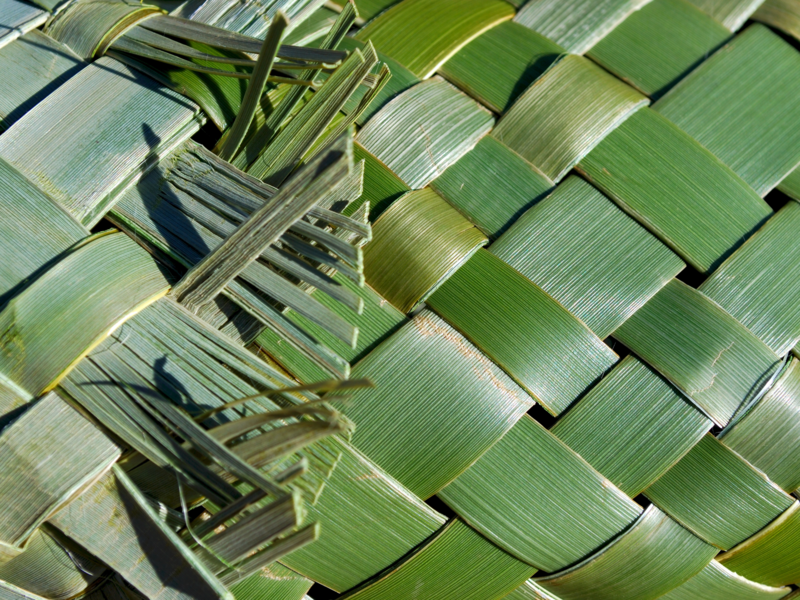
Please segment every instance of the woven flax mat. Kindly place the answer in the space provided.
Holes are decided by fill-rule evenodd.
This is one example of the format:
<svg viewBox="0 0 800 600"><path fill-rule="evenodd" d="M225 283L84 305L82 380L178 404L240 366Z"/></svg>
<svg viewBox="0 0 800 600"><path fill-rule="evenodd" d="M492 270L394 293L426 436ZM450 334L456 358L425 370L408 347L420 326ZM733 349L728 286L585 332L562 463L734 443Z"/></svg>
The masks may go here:
<svg viewBox="0 0 800 600"><path fill-rule="evenodd" d="M800 279L800 0L311 0L158 2L156 7L119 0L0 1L0 598L315 600L776 600L800 593ZM264 95L254 83L272 42Z"/></svg>

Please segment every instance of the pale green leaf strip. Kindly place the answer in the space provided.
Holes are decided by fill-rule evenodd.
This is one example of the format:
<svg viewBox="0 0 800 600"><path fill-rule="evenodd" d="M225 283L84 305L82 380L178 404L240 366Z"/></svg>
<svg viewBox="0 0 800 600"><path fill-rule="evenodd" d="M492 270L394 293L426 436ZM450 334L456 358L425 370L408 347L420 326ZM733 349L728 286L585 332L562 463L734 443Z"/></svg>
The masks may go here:
<svg viewBox="0 0 800 600"><path fill-rule="evenodd" d="M580 178L572 176L562 182L550 195L525 213L490 247L490 251L537 284L583 322L601 339L608 336L685 267L684 263L663 244L640 226L600 192Z"/></svg>
<svg viewBox="0 0 800 600"><path fill-rule="evenodd" d="M633 526L605 547L575 566L537 581L543 588L562 600L585 600L588 596L594 600L638 600L646 598L657 598L680 585L702 570L711 560L718 550L695 536L651 504Z"/></svg>
<svg viewBox="0 0 800 600"><path fill-rule="evenodd" d="M649 96L656 97L663 95L672 85L730 37L729 31L686 0L653 0L632 14L591 49L587 56L620 78Z"/></svg>
<svg viewBox="0 0 800 600"><path fill-rule="evenodd" d="M142 60L131 54L110 50L109 54L119 61L154 79L162 85L179 93L197 103L206 115L221 131L227 128L234 120L247 86L247 79L239 77L245 74L245 68L224 63L204 61L195 59L188 61L201 70L183 68L175 69L156 61ZM183 46L188 49L196 48L210 55L223 59L236 53L225 51L191 42L192 46ZM210 69L226 73L223 75L214 75L201 71ZM263 104L268 105L268 96Z"/></svg>
<svg viewBox="0 0 800 600"><path fill-rule="evenodd" d="M47 13L25 2L18 0L0 0L0 28L2 32L0 35L0 48L11 43L22 35L43 25L46 21L48 17Z"/></svg>
<svg viewBox="0 0 800 600"><path fill-rule="evenodd" d="M50 600L68 600L82 593L107 570L106 566L64 535L46 523L34 532L27 544L25 551L16 557L0 563L0 580Z"/></svg>
<svg viewBox="0 0 800 600"><path fill-rule="evenodd" d="M49 197L35 186L18 171L5 161L0 158L0 211L14 218L0 219L0 237L3 241L0 251L0 305L4 305L13 296L18 294L32 275L38 274L72 246L89 235L88 230L81 226ZM40 235L30 235L34 231L38 231Z"/></svg>
<svg viewBox="0 0 800 600"><path fill-rule="evenodd" d="M112 59L104 57L82 70L13 125L0 139L0 155L87 226L93 226L116 199L118 193L135 181L158 156L164 155L196 130L199 107L178 94L168 90Z"/></svg>
<svg viewBox="0 0 800 600"><path fill-rule="evenodd" d="M522 583L534 573L535 569L515 559L494 546L458 519L450 523L435 537L400 564L342 597L354 600L391 600L416 596L432 600L444 600L456 597L463 600L480 600L493 597L503 597Z"/></svg>
<svg viewBox="0 0 800 600"><path fill-rule="evenodd" d="M357 39L364 41L372 41L377 49L396 60L422 79L427 79L445 62L462 47L485 31L514 16L513 6L501 0L402 0L358 32Z"/></svg>
<svg viewBox="0 0 800 600"><path fill-rule="evenodd" d="M320 155L305 166L283 186L281 190L251 214L211 252L194 265L174 287L172 293L179 301L192 308L202 305L218 294L235 277L249 266L295 222L308 212L330 188L340 183L349 173L352 166L352 148L349 138L343 137L336 141L329 152Z"/></svg>
<svg viewBox="0 0 800 600"><path fill-rule="evenodd" d="M445 281L427 301L428 305L498 364L552 414L560 414L597 379L618 360L617 355L584 325L544 291L494 255L481 249ZM580 361L573 360L576 353L582 357ZM507 334L514 331L513 338Z"/></svg>
<svg viewBox="0 0 800 600"><path fill-rule="evenodd" d="M242 150L232 160L233 164L243 170L254 162L272 140L280 128L300 104L308 92L301 87L294 87L286 93L283 99L266 118L264 122ZM347 2L330 30L321 44L321 49L331 49L336 47L353 24L356 17L356 12L352 3ZM306 74L307 79L314 79L321 74L321 70L312 70Z"/></svg>
<svg viewBox="0 0 800 600"><path fill-rule="evenodd" d="M769 586L779 586L800 582L800 504L796 501L781 516L753 536L719 557L719 561L723 566L748 579Z"/></svg>
<svg viewBox="0 0 800 600"><path fill-rule="evenodd" d="M487 241L484 235L431 189L425 188L408 194L395 202L373 225L373 241L364 248L364 270L367 283L403 313L407 313L416 305L427 298L446 277L457 269Z"/></svg>
<svg viewBox="0 0 800 600"><path fill-rule="evenodd" d="M392 76L383 88L356 119L356 124L362 126L391 99L420 82L418 77L398 62L377 50L377 55L381 64L388 66ZM345 105L342 111L348 114L354 110L367 90L365 86L361 86ZM356 48L363 49L366 44L350 36L343 38L338 47L352 52Z"/></svg>
<svg viewBox="0 0 800 600"><path fill-rule="evenodd" d="M800 120L800 80L797 76L800 66L800 54L790 45L766 27L757 24L750 27L697 68L652 107L688 133L725 163L763 197L800 163L800 142L787 124Z"/></svg>
<svg viewBox="0 0 800 600"><path fill-rule="evenodd" d="M254 54L259 54L262 44L262 40L221 27L213 27L196 20L189 20L165 15L161 15L146 20L141 23L143 27L162 34L198 42L219 48ZM345 58L345 53L324 48L320 49L309 47L282 45L279 49L277 55L282 58L293 60L327 63L333 64ZM266 20L260 19L262 25L266 26Z"/></svg>
<svg viewBox="0 0 800 600"><path fill-rule="evenodd" d="M444 524L445 518L434 511L381 469L343 441L337 440L342 453L339 463L331 475L324 492L316 504L308 507L309 518L318 521L321 526L320 537L317 542L282 559L282 564L340 593L351 588L393 564L428 538Z"/></svg>
<svg viewBox="0 0 800 600"><path fill-rule="evenodd" d="M708 434L675 465L645 491L647 497L680 523L711 544L726 550L757 532L791 506L792 498L738 455L720 442L712 434ZM732 497L737 498L735 503L729 502Z"/></svg>
<svg viewBox="0 0 800 600"><path fill-rule="evenodd" d="M162 12L157 7L124 2L107 2L81 2L73 3L57 16L47 27L47 33L56 40L71 48L81 58L88 61L103 55L110 44L126 29L138 21Z"/></svg>
<svg viewBox="0 0 800 600"><path fill-rule="evenodd" d="M377 57L369 47L365 56L360 51L356 51L348 58L313 96L300 113L293 118L285 128L280 131L254 163L247 169L247 173L272 185L279 185L292 171L317 139L330 124L343 105L377 61Z"/></svg>
<svg viewBox="0 0 800 600"><path fill-rule="evenodd" d="M362 195L342 212L347 215L352 215L365 203L369 202L369 221L374 221L396 200L410 189L396 174L369 152L356 142L354 146L354 161L364 161L364 177Z"/></svg>
<svg viewBox="0 0 800 600"><path fill-rule="evenodd" d="M800 436L796 433L800 425L800 363L794 358L782 376L760 401L728 431L719 438L723 443L765 474L787 492L794 492L800 485Z"/></svg>
<svg viewBox="0 0 800 600"><path fill-rule="evenodd" d="M531 418L526 415L474 464L438 494L468 523L499 546L518 558L547 572L553 572L572 564L599 548L629 526L641 513L642 509L591 467L578 455Z"/></svg>
<svg viewBox="0 0 800 600"><path fill-rule="evenodd" d="M5 544L21 546L35 529L56 510L91 484L117 460L121 450L102 433L55 394L50 393L37 402L0 435L0 472L3 480L0 486L0 497L5 507L5 515L0 526L0 539Z"/></svg>
<svg viewBox="0 0 800 600"><path fill-rule="evenodd" d="M663 474L697 443L709 431L713 424L709 419L688 403L684 397L659 375L635 358L628 356L605 377L565 415L550 430L559 438L630 497L635 497Z"/></svg>
<svg viewBox="0 0 800 600"><path fill-rule="evenodd" d="M796 300L800 292L800 249L795 242L800 225L800 204L790 201L738 250L725 261L698 289L716 302L748 328L777 354L783 356L800 341L800 308Z"/></svg>
<svg viewBox="0 0 800 600"><path fill-rule="evenodd" d="M248 88L243 98L238 114L226 136L222 147L219 153L220 159L229 160L235 155L243 141L252 122L271 71L280 42L285 30L289 25L288 19L282 11L278 12L271 22L257 61L249 80Z"/></svg>
<svg viewBox="0 0 800 600"><path fill-rule="evenodd" d="M122 62L129 62L124 55L119 56L119 52L133 55L139 58L158 62L185 70L195 71L202 74L236 78L250 80L251 73L234 69L224 70L203 66L192 61L149 46L125 35L114 41L110 48L109 56L117 58ZM137 61L130 61L131 66L138 66ZM149 74L150 70L144 70Z"/></svg>
<svg viewBox="0 0 800 600"><path fill-rule="evenodd" d="M363 313L359 315L345 308L341 303L332 301L331 297L317 291L312 292L312 296L325 306L358 329L359 334L355 348L350 347L334 337L329 333L294 311L290 311L287 316L304 330L347 361L354 363L364 357L379 343L392 334L408 320L403 314L368 286L357 286L339 273L332 277L336 284L351 292L363 301Z"/></svg>
<svg viewBox="0 0 800 600"><path fill-rule="evenodd" d="M9 127L42 100L87 65L67 47L37 30L33 30L12 43L2 47L0 51L0 77L3 81L14 82L14 85L5 86L0 97L0 132Z"/></svg>
<svg viewBox="0 0 800 600"><path fill-rule="evenodd" d="M663 596L661 600L694 600L701 597L707 600L729 600L733 598L737 600L777 600L784 597L790 592L789 588L780 588L765 586L749 580L734 573L721 565L716 560L712 560L702 571L677 588Z"/></svg>
<svg viewBox="0 0 800 600"><path fill-rule="evenodd" d="M9 303L0 314L0 339L5 351L0 358L0 370L35 395L49 390L87 353L130 316L167 292L168 283L155 261L125 234L117 233L98 237L65 257Z"/></svg>
<svg viewBox="0 0 800 600"><path fill-rule="evenodd" d="M742 325L715 303L696 290L677 280L672 280L621 326L613 333L615 337L668 379L719 425L724 426L744 402L757 394L778 366L779 357Z"/></svg>
<svg viewBox="0 0 800 600"><path fill-rule="evenodd" d="M553 183L528 162L492 136L486 136L471 150L431 183L431 187L489 237L494 240L513 223L523 211L538 201L553 188Z"/></svg>
<svg viewBox="0 0 800 600"><path fill-rule="evenodd" d="M735 31L739 29L756 9L762 4L764 0L688 0L693 4L711 16L731 31Z"/></svg>
<svg viewBox="0 0 800 600"><path fill-rule="evenodd" d="M302 600L310 588L313 582L278 563L275 563L266 567L237 584L233 585L230 589L236 600L247 600L251 599L266 600Z"/></svg>
<svg viewBox="0 0 800 600"><path fill-rule="evenodd" d="M527 2L516 15L515 21L541 34L559 44L571 53L582 54L610 32L631 13L645 5L649 0L609 0L601 2L594 0L537 0Z"/></svg>
<svg viewBox="0 0 800 600"><path fill-rule="evenodd" d="M557 44L537 33L513 21L506 21L490 29L469 43L439 68L439 74L495 112L501 114L508 110L519 95L557 60L566 51Z"/></svg>
<svg viewBox="0 0 800 600"><path fill-rule="evenodd" d="M712 271L772 214L770 208L744 181L686 133L651 109L643 107L607 136L576 168L596 186L669 246L687 262L703 273Z"/></svg>
<svg viewBox="0 0 800 600"><path fill-rule="evenodd" d="M157 597L170 588L182 589L194 598L233 600L232 596L181 541L178 537L157 515L122 469L116 467L90 489L51 519L52 524L100 558L148 597ZM157 564L147 558L158 556Z"/></svg>
<svg viewBox="0 0 800 600"><path fill-rule="evenodd" d="M569 55L557 62L522 94L494 129L491 134L519 154L556 183L563 178L571 168L587 154L612 131L639 109L648 104L648 100L638 92L618 80L587 59L579 56Z"/></svg>
<svg viewBox="0 0 800 600"><path fill-rule="evenodd" d="M470 150L494 126L494 120L490 112L438 76L420 83L396 97L375 114L358 134L357 142L384 164L412 189L419 189L424 187Z"/></svg>
<svg viewBox="0 0 800 600"><path fill-rule="evenodd" d="M376 348L353 368L353 378L367 378L375 383L375 388L353 392L351 401L340 408L357 425L352 444L377 463L419 497L428 498L462 473L490 447L534 404L534 400L496 365L439 317L426 309Z"/></svg>

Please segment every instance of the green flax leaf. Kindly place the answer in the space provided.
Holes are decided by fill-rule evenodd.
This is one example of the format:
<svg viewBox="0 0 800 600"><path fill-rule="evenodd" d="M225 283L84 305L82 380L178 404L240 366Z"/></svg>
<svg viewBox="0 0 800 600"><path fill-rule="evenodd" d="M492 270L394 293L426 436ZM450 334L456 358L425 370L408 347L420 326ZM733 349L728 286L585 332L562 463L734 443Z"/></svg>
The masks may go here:
<svg viewBox="0 0 800 600"><path fill-rule="evenodd" d="M618 360L616 354L562 306L540 288L488 251L479 250L472 258L451 275L427 301L428 305L498 364L552 414L560 414L576 398ZM513 337L508 335L509 330L516 332ZM573 360L577 353L582 360Z"/></svg>
<svg viewBox="0 0 800 600"><path fill-rule="evenodd" d="M357 40L374 42L377 49L396 60L422 79L427 79L445 62L461 48L483 32L513 17L513 7L507 3L499 0L403 0L371 22L357 34Z"/></svg>
<svg viewBox="0 0 800 600"><path fill-rule="evenodd" d="M437 76L415 86L396 97L372 117L356 138L357 142L395 173L404 182L413 189L419 189L424 187L470 150L493 127L494 119L488 111L451 85Z"/></svg>
<svg viewBox="0 0 800 600"><path fill-rule="evenodd" d="M471 150L431 183L431 187L493 240L516 220L521 213L544 196L553 187L553 183L533 166L492 136L486 136Z"/></svg>
<svg viewBox="0 0 800 600"><path fill-rule="evenodd" d="M729 31L686 0L653 0L632 14L591 49L587 55L602 66L647 95L654 97L661 96L681 77L699 63L731 36Z"/></svg>
<svg viewBox="0 0 800 600"><path fill-rule="evenodd" d="M446 323L429 311L423 311L359 362L352 370L353 378L368 378L375 383L376 388L354 392L351 401L341 407L342 412L358 425L352 439L355 446L421 498L428 498L462 473L490 447L534 404L534 400L519 387L498 367Z"/></svg>
<svg viewBox="0 0 800 600"><path fill-rule="evenodd" d="M581 159L595 147L612 130L648 102L640 93L610 75L587 59L579 56L569 55L556 63L524 92L498 124L492 135L530 162L556 183Z"/></svg>
<svg viewBox="0 0 800 600"><path fill-rule="evenodd" d="M672 280L621 326L613 335L675 385L719 425L724 426L744 402L757 394L775 371L780 359L753 334L715 303L698 291L677 280Z"/></svg>
<svg viewBox="0 0 800 600"><path fill-rule="evenodd" d="M559 438L631 498L638 495L672 466L708 432L713 423L687 402L684 397L657 373L630 355L605 377L565 415L550 430Z"/></svg>
<svg viewBox="0 0 800 600"><path fill-rule="evenodd" d="M717 549L699 539L651 504L633 526L607 546L578 564L566 570L537 580L541 586L562 600L585 600L588 596L595 600L653 600L680 585L702 570L717 553Z"/></svg>
<svg viewBox="0 0 800 600"><path fill-rule="evenodd" d="M629 526L639 515L642 509L587 464L584 460L526 414L512 429L472 466L440 492L439 496L467 522L499 546L521 560L548 572L553 572L572 564L599 548Z"/></svg>
<svg viewBox="0 0 800 600"><path fill-rule="evenodd" d="M416 551L400 564L342 597L354 600L391 600L416 596L432 600L445 600L451 598L467 600L478 600L503 597L522 583L534 573L535 569L515 559L494 546L459 520L453 520L438 535Z"/></svg>
<svg viewBox="0 0 800 600"><path fill-rule="evenodd" d="M481 233L431 189L427 188L409 193L394 203L375 223L373 229L373 240L364 248L364 269L367 283L402 312L407 313L436 289L441 282L474 254L487 240Z"/></svg>
<svg viewBox="0 0 800 600"><path fill-rule="evenodd" d="M490 248L491 252L506 262L550 294L601 338L607 337L685 267L684 263L664 245L634 221L601 193L580 178L571 176L559 185L552 194L522 215Z"/></svg>
<svg viewBox="0 0 800 600"><path fill-rule="evenodd" d="M473 40L446 62L438 71L441 75L495 112L501 114L508 110L519 95L565 52L559 45L539 34L513 21L508 21L495 26Z"/></svg>
<svg viewBox="0 0 800 600"><path fill-rule="evenodd" d="M698 67L658 102L653 108L688 133L725 163L763 197L795 168L800 160L800 141L785 124L800 120L800 81L797 76L800 66L800 56L794 48L762 25L753 25Z"/></svg>
<svg viewBox="0 0 800 600"><path fill-rule="evenodd" d="M596 186L669 246L687 262L703 273L711 272L772 214L768 205L738 176L687 134L650 108L642 108L607 136L576 168Z"/></svg>
<svg viewBox="0 0 800 600"><path fill-rule="evenodd" d="M757 532L791 506L793 499L743 459L720 442L712 434L708 434L675 465L645 491L646 496L663 510L701 538L722 549L728 549ZM736 497L736 503L729 502L732 497Z"/></svg>

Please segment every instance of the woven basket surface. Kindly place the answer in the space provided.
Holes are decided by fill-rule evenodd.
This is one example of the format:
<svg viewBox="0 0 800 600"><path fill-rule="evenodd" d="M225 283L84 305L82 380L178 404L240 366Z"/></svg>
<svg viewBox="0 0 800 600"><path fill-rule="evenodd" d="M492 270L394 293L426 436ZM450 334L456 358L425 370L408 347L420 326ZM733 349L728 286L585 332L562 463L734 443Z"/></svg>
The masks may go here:
<svg viewBox="0 0 800 600"><path fill-rule="evenodd" d="M393 74L387 85L355 122L354 158L363 162L363 191L344 214L368 213L373 238L363 248L364 288L336 276L365 306L360 315L328 305L343 333L338 337L296 308L284 313L350 368L350 377L375 382L336 407L356 425L351 438L337 441L337 464L307 512L321 527L318 539L229 589L237 600L294 600L342 597L357 600L767 600L794 597L800 576L800 231L800 0L355 0L360 17L340 49L374 49ZM56 42L40 30L49 13L19 0L0 0L0 73L13 80L0 87L0 187L35 199L1 216L0 277L36 283L0 290L0 425L14 424L31 399L51 392L76 398L102 374L123 379L123 351L150 365L162 345L188 357L178 378L187 396L216 395L224 402L247 393L261 367L306 384L330 375L289 347L274 329L245 334L243 303L205 317L166 306L168 283L159 269L127 236L148 235L144 207L158 220L140 172L150 151L166 156L196 132L203 114L223 129L230 120L135 72L110 54L84 67L80 49L48 51ZM24 590L23 553L6 560L0 549L0 598L130 595L134 572L60 580ZM14 513L30 547L58 544L64 535L100 558L105 541L80 535L74 511L102 509L96 485L38 528ZM140 154L97 157L89 145L62 139L85 114L105 123L104 136L148 138ZM87 429L85 460L98 475L120 456L113 445ZM226 374L196 372L190 359L225 334ZM38 322L65 319L50 299L89 307L63 337ZM82 417L40 400L35 406L46 434L58 440L58 421ZM166 252L185 253L182 234L164 218L153 226ZM102 236L58 259L105 217L125 232ZM77 90L97 78L115 77L87 109ZM332 21L346 2L315 3L312 19ZM154 583L143 597L201 597ZM14 66L38 52L41 72L26 75ZM0 453L18 437L32 444L13 426L0 435ZM114 109L114 93L142 109L123 115ZM355 328L360 332L354 348L342 340ZM142 122L143 109L161 128Z"/></svg>

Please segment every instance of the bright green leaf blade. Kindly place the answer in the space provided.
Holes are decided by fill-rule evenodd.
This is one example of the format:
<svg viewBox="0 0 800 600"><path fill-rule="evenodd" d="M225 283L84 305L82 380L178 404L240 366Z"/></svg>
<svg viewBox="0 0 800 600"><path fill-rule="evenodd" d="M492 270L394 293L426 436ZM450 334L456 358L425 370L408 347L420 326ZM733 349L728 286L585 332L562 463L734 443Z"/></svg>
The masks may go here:
<svg viewBox="0 0 800 600"><path fill-rule="evenodd" d="M287 566L336 591L344 591L351 588L388 567L423 542L444 524L445 519L426 505L381 469L344 442L338 441L342 455L318 502L309 508L309 517L321 522L320 538L314 543L282 559Z"/></svg>
<svg viewBox="0 0 800 600"><path fill-rule="evenodd" d="M362 41L372 41L377 49L396 60L422 79L427 79L446 61L461 48L482 33L501 22L513 18L513 6L500 0L404 0L378 17L359 32L356 37Z"/></svg>
<svg viewBox="0 0 800 600"><path fill-rule="evenodd" d="M569 55L556 63L523 94L499 122L492 135L530 162L556 183L565 176L570 169L614 129L647 103L647 98L610 75L587 59L579 56Z"/></svg>
<svg viewBox="0 0 800 600"><path fill-rule="evenodd" d="M485 536L516 557L547 572L553 572L572 564L599 548L629 526L639 515L642 509L587 464L584 460L526 414L477 462L440 492L439 496L463 518Z"/></svg>
<svg viewBox="0 0 800 600"><path fill-rule="evenodd" d="M467 600L478 600L502 597L517 587L535 572L534 568L518 561L494 546L459 520L453 520L434 538L387 573L379 574L375 580L347 594L343 598L358 600L391 600L416 596L432 600L444 600L452 598Z"/></svg>
<svg viewBox="0 0 800 600"><path fill-rule="evenodd" d="M569 177L548 197L523 214L490 248L491 252L509 264L550 294L601 338L607 337L671 279L683 269L684 263L664 245L634 221L601 193L578 177Z"/></svg>
<svg viewBox="0 0 800 600"><path fill-rule="evenodd" d="M694 600L699 597L708 600L729 600L733 598L740 600L777 600L784 597L789 592L789 588L776 588L762 585L739 576L719 564L716 560L712 560L702 571L680 586L662 597L663 600Z"/></svg>
<svg viewBox="0 0 800 600"><path fill-rule="evenodd" d="M719 561L722 565L740 575L758 583L771 586L778 586L800 582L800 504L796 501L781 516L755 535L719 557Z"/></svg>
<svg viewBox="0 0 800 600"><path fill-rule="evenodd" d="M366 202L370 203L369 217L370 221L374 221L396 200L411 189L401 179L373 155L356 142L354 146L354 160L357 164L360 160L365 160L363 190L361 196L344 210L343 214L352 215Z"/></svg>
<svg viewBox="0 0 800 600"><path fill-rule="evenodd" d="M703 60L731 36L729 31L686 0L654 0L632 14L591 49L587 55L611 72L649 96L657 97L662 95L682 76Z"/></svg>
<svg viewBox="0 0 800 600"><path fill-rule="evenodd" d="M800 203L790 202L772 218L741 248L725 261L698 289L708 296L741 322L777 354L783 357L800 339L800 309L796 300L800 291L800 250L795 243L800 222Z"/></svg>
<svg viewBox="0 0 800 600"><path fill-rule="evenodd" d="M752 13L762 4L763 0L688 0L693 4L714 18L730 30L735 31L741 27Z"/></svg>
<svg viewBox="0 0 800 600"><path fill-rule="evenodd" d="M447 279L427 301L429 306L468 338L507 372L552 414L557 415L618 360L617 355L578 320L542 290L504 262L485 250L479 250L472 258ZM580 361L573 360L576 353L582 357ZM507 334L514 330L513 338Z"/></svg>
<svg viewBox="0 0 800 600"><path fill-rule="evenodd" d="M723 549L728 549L757 532L791 506L793 499L742 458L722 444L712 434L708 434L675 465L645 491L648 498L675 519L704 540ZM735 496L736 502L729 502Z"/></svg>
<svg viewBox="0 0 800 600"><path fill-rule="evenodd" d="M718 550L696 537L654 506L650 506L634 525L602 550L573 567L536 581L545 589L563 600L585 600L588 596L595 600L637 600L654 599L682 584L704 568Z"/></svg>
<svg viewBox="0 0 800 600"><path fill-rule="evenodd" d="M757 394L777 367L780 358L742 325L707 297L678 280L672 280L644 306L615 331L614 336L679 388L719 425L725 425L744 402Z"/></svg>
<svg viewBox="0 0 800 600"><path fill-rule="evenodd" d="M550 430L559 438L631 498L638 495L672 466L709 431L713 423L687 402L683 396L655 372L630 355L605 377L565 415Z"/></svg>
<svg viewBox="0 0 800 600"><path fill-rule="evenodd" d="M485 136L476 146L431 183L432 188L488 236L494 239L516 220L521 213L544 196L554 186L551 181L526 161L492 136Z"/></svg>
<svg viewBox="0 0 800 600"><path fill-rule="evenodd" d="M354 392L351 399L341 410L358 425L353 436L353 445L420 497L428 498L462 473L490 447L533 405L534 401L503 372L457 332L430 311L423 311L369 354L353 368L352 378L368 378L376 384L376 388Z"/></svg>
<svg viewBox="0 0 800 600"><path fill-rule="evenodd" d="M763 197L800 163L800 142L788 124L800 120L800 56L794 48L764 26L753 25L696 69L652 107L692 136L733 170Z"/></svg>
<svg viewBox="0 0 800 600"><path fill-rule="evenodd" d="M687 262L703 273L712 271L772 214L770 208L749 186L702 146L655 111L644 107L607 136L578 166L578 170L602 191L662 240Z"/></svg>
<svg viewBox="0 0 800 600"><path fill-rule="evenodd" d="M794 358L782 376L759 402L728 431L720 437L722 442L754 466L765 473L769 478L788 492L794 492L800 485L800 465L798 460L800 443L796 430L800 424L800 363Z"/></svg>
<svg viewBox="0 0 800 600"><path fill-rule="evenodd" d="M515 22L508 21L495 26L473 40L446 62L438 71L441 75L497 113L501 114L508 110L519 95L544 72L565 51L557 44L537 33Z"/></svg>

